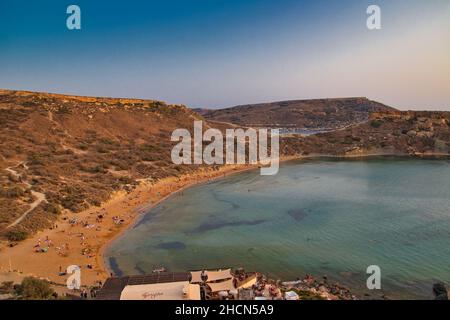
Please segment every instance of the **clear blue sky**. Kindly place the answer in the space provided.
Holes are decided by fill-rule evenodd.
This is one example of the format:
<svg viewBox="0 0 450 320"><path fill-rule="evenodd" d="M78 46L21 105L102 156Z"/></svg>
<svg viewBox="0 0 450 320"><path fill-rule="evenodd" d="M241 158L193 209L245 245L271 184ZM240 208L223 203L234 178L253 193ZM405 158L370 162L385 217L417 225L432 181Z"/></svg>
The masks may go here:
<svg viewBox="0 0 450 320"><path fill-rule="evenodd" d="M167 0L129 1L0 0L0 88L43 91L98 96L114 96L158 99L190 106L215 108L255 102L295 99L352 96L364 96L405 109L450 109L450 0L392 0L388 1L348 0L334 1L312 0L308 1L292 0ZM370 32L366 27L366 9L369 4L378 4L382 11L382 30ZM82 31L69 31L66 27L66 7L71 4L80 5L82 14Z"/></svg>

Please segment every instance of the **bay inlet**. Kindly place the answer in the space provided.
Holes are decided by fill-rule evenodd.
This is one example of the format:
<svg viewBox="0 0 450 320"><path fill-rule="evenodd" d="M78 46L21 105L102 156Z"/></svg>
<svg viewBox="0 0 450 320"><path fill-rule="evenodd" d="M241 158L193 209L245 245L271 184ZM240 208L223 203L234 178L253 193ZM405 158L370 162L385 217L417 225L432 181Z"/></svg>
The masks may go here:
<svg viewBox="0 0 450 320"><path fill-rule="evenodd" d="M429 160L378 158L362 160L317 160L288 162L282 165L276 176L260 176L258 170L248 171L187 189L172 196L149 211L131 228L107 248L105 255L111 269L119 275L144 274L162 266L171 271L195 270L208 268L243 267L249 271L259 271L275 279L290 280L309 274L319 277L323 275L348 287L358 294L368 293L374 296L386 295L392 298L432 298L431 287L435 281L450 281L450 160ZM370 265L379 265L382 273L382 292L369 292L365 286L367 277L366 268Z"/></svg>

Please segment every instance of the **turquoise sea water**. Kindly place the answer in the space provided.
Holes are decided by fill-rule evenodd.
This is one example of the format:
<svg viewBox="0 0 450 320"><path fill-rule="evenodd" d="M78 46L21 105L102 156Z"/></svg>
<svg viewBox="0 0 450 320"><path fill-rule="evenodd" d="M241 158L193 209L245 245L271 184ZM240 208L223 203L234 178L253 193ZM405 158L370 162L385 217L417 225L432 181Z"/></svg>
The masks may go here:
<svg viewBox="0 0 450 320"><path fill-rule="evenodd" d="M450 161L436 160L373 159L361 161L341 161L323 160L284 163L276 176L259 176L259 170L246 172L188 189L173 196L150 211L131 229L109 247L106 254L109 264L117 273L128 274L150 273L156 267L163 266L173 271L223 267L243 267L265 273L277 279L292 280L307 273L317 276L327 275L331 279L349 287L359 294L365 293L366 269L369 265L379 265L382 273L382 292L369 292L373 296L384 294L392 298L432 298L431 285L438 280L450 283Z"/></svg>

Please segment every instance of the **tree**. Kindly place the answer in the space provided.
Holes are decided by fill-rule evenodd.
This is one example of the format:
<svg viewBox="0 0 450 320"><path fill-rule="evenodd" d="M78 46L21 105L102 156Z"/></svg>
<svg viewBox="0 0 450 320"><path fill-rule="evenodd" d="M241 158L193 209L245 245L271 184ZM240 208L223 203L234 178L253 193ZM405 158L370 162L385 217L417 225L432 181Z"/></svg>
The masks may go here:
<svg viewBox="0 0 450 320"><path fill-rule="evenodd" d="M21 296L25 299L30 299L43 300L51 298L54 291L50 286L49 282L31 277L25 277L22 282L21 285L16 288L16 293Z"/></svg>

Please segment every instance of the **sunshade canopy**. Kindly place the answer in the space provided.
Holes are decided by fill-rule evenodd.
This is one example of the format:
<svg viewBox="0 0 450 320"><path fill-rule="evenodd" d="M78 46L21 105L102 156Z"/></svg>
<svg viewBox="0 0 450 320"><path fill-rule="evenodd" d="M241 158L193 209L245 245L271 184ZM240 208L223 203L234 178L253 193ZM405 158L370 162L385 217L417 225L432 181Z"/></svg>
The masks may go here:
<svg viewBox="0 0 450 320"><path fill-rule="evenodd" d="M221 282L217 283L208 283L208 285L212 292L229 291L235 289L232 279Z"/></svg>
<svg viewBox="0 0 450 320"><path fill-rule="evenodd" d="M207 283L212 282L224 280L232 279L233 277L231 273L231 269L224 269L226 270L211 271L207 271L203 272L207 275ZM191 283L199 283L203 282L201 278L202 272L203 271L193 271L195 272L191 272Z"/></svg>

